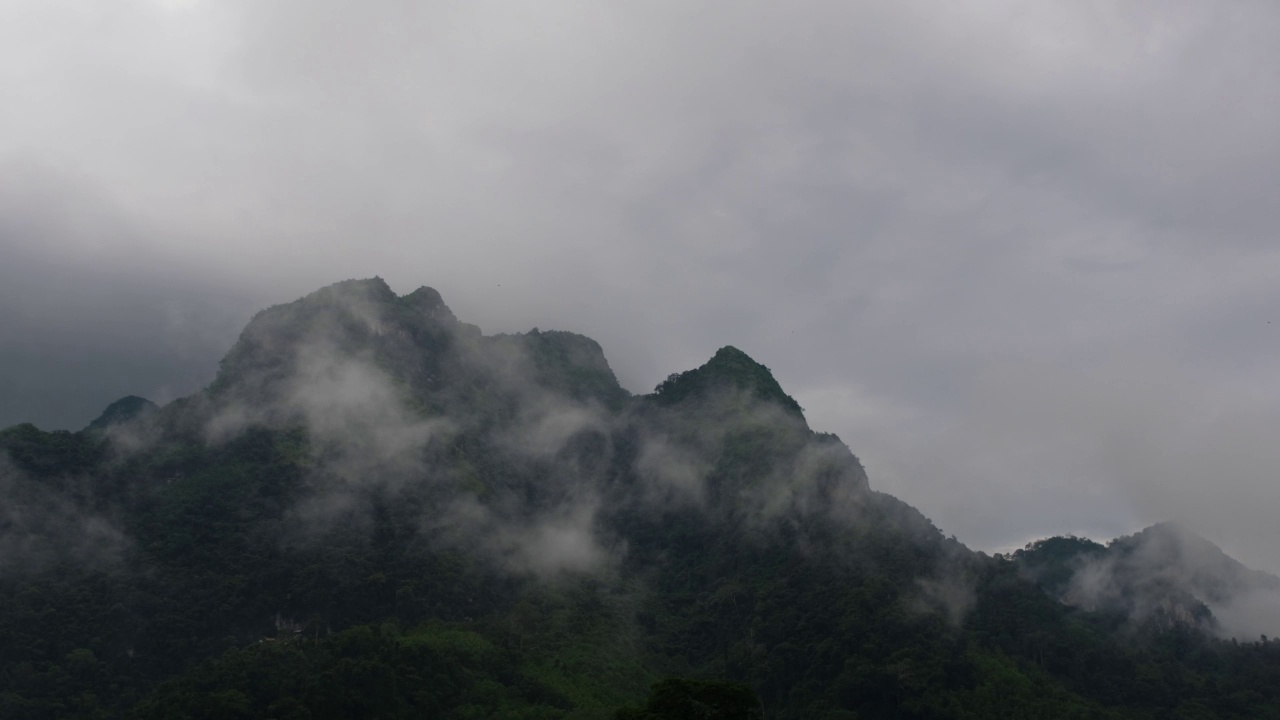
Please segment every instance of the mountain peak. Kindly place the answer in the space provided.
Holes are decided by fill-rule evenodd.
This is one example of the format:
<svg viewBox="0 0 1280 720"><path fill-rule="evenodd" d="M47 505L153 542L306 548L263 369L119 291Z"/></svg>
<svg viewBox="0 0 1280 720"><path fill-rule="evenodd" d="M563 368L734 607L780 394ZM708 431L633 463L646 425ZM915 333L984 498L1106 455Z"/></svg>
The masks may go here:
<svg viewBox="0 0 1280 720"><path fill-rule="evenodd" d="M393 299L395 295L387 283L379 275L371 278L356 278L339 281L315 290L306 297L327 296L345 293L353 293L357 292L380 295Z"/></svg>
<svg viewBox="0 0 1280 720"><path fill-rule="evenodd" d="M273 306L258 313L244 329L236 343L222 360L220 372L211 389L216 393L236 384L248 382L258 391L272 379L287 375L298 358L318 352L336 352L347 354L368 350L377 355L402 361L439 350L448 345L453 334L463 328L436 290L424 286L402 297L397 296L382 278L346 280L324 287L290 303Z"/></svg>
<svg viewBox="0 0 1280 720"><path fill-rule="evenodd" d="M105 408L101 415L90 423L84 430L89 431L103 431L109 427L126 423L139 418L145 417L157 411L158 407L152 402L139 396L129 395L113 402Z"/></svg>
<svg viewBox="0 0 1280 720"><path fill-rule="evenodd" d="M443 311L451 313L445 304L441 294L433 288L421 285L418 289L400 298L405 305L433 312Z"/></svg>
<svg viewBox="0 0 1280 720"><path fill-rule="evenodd" d="M1127 554L1140 553L1146 562L1170 565L1188 565L1201 566L1214 565L1231 568L1234 573L1244 567L1231 558L1215 544L1199 535L1185 524L1177 521L1166 521L1151 525L1132 535L1118 538L1111 543L1115 549Z"/></svg>
<svg viewBox="0 0 1280 720"><path fill-rule="evenodd" d="M671 375L655 389L653 397L663 404L673 404L691 397L700 397L714 391L730 388L747 392L757 399L778 403L787 411L803 418L803 411L799 404L783 390L768 368L751 358L747 353L733 346L724 346L717 351L707 363L690 371Z"/></svg>

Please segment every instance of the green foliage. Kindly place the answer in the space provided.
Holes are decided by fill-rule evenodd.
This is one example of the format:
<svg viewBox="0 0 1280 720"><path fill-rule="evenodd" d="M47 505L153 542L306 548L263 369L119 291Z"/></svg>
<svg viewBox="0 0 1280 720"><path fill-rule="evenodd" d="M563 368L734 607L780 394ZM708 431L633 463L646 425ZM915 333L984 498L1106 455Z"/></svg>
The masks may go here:
<svg viewBox="0 0 1280 720"><path fill-rule="evenodd" d="M717 351L710 361L699 368L672 375L656 387L653 397L659 403L669 405L707 396L726 389L744 391L756 400L770 404L775 404L786 411L802 417L802 409L796 401L785 393L766 367L756 362L745 353L731 346L727 346Z"/></svg>
<svg viewBox="0 0 1280 720"><path fill-rule="evenodd" d="M514 657L473 632L437 624L401 636L393 624L377 626L361 625L322 639L264 640L246 648L232 650L159 687L132 712L138 720L169 718L262 718L288 716L307 718L383 718L562 717L567 703L562 697L520 672Z"/></svg>
<svg viewBox="0 0 1280 720"><path fill-rule="evenodd" d="M536 371L534 379L536 383L568 398L579 400L596 400L613 409L620 409L630 395L620 387L599 346L594 340L584 336L562 331L539 331L535 329L521 338Z"/></svg>
<svg viewBox="0 0 1280 720"><path fill-rule="evenodd" d="M37 477L56 481L88 472L96 468L105 458L105 448L101 441L85 434L62 431L43 432L31 424L22 424L0 430L0 450L19 470Z"/></svg>
<svg viewBox="0 0 1280 720"><path fill-rule="evenodd" d="M762 705L749 688L737 683L706 681L696 681L672 678L654 684L643 709L626 708L618 710L615 716L617 720L755 720L763 718Z"/></svg>
<svg viewBox="0 0 1280 720"><path fill-rule="evenodd" d="M1071 580L1084 562L1102 557L1106 551L1105 546L1085 538L1068 536L1047 538L1033 542L1012 554L1012 559L1026 576L1039 584L1052 594L1059 595L1066 591Z"/></svg>
<svg viewBox="0 0 1280 720"><path fill-rule="evenodd" d="M159 408L147 399L136 396L127 396L110 404L99 417L92 421L85 429L89 433L106 431L110 427L146 419L152 416Z"/></svg>

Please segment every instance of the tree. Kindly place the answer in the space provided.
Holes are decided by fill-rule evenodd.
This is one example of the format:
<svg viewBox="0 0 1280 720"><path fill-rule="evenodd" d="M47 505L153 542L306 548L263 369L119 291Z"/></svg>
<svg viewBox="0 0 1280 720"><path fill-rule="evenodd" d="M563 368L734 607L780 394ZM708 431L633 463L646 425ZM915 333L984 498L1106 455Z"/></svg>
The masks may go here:
<svg viewBox="0 0 1280 720"><path fill-rule="evenodd" d="M737 683L713 681L697 681L672 678L658 682L652 688L646 704L643 709L625 708L617 711L615 720L762 720L763 714L760 702L750 688Z"/></svg>

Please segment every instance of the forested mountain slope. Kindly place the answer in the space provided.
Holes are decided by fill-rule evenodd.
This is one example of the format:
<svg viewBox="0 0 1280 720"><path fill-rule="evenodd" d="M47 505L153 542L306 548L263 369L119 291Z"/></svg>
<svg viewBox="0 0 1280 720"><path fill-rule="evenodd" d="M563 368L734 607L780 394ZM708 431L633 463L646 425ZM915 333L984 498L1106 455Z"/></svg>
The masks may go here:
<svg viewBox="0 0 1280 720"><path fill-rule="evenodd" d="M1222 550L1178 523L1160 523L1129 536L1118 538L1106 546L1081 538L1051 538L1036 542L1012 555L1026 577L1038 583L1047 593L1071 606L1125 617L1138 626L1191 626L1222 636L1256 638L1280 619L1280 578L1250 569L1226 555Z"/></svg>
<svg viewBox="0 0 1280 720"><path fill-rule="evenodd" d="M670 716L712 706L722 716L785 718L1280 717L1280 644L1215 640L1213 622L1141 624L1109 604L1073 602L1067 595L1077 560L1037 561L1042 546L1013 557L988 557L947 538L913 507L872 489L860 462L838 438L810 430L800 407L763 367L735 348L723 348L701 367L672 376L649 395L633 396L619 386L597 343L565 331L490 336L456 319L436 292L426 287L401 298L378 279L344 282L256 315L205 391L158 408L137 397L116 403L81 433L45 432L26 424L0 431L0 717L268 718L426 717L601 718Z"/></svg>

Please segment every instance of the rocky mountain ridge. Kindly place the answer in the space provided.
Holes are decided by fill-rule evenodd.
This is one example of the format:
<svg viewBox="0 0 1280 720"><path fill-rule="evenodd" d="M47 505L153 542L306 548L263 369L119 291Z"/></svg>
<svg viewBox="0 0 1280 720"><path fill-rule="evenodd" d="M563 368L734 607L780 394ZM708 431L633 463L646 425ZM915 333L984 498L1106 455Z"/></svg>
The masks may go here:
<svg viewBox="0 0 1280 720"><path fill-rule="evenodd" d="M659 683L644 710L620 710L618 717L661 717L670 692L687 709L695 694L731 699L768 717L1260 717L1280 708L1280 648L1216 641L1195 607L1173 592L1251 578L1220 562L1217 573L1133 575L1161 558L1173 565L1190 556L1213 558L1191 542L1173 552L1154 540L1110 547L1056 538L1013 558L989 557L946 537L913 507L872 489L861 463L835 435L814 432L769 370L736 348L724 347L701 367L672 375L649 395L631 395L619 385L595 341L566 331L490 335L457 320L433 289L398 296L380 279L343 282L257 314L226 357L208 389L157 409L137 397L116 404L83 433L44 433L31 425L0 430L0 716L33 717L612 717L622 705L641 706L648 685L670 675L690 681ZM1090 605L1078 594L1085 561L1104 563L1120 589ZM1176 622L1152 623L1112 597L1174 598L1163 614Z"/></svg>

